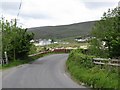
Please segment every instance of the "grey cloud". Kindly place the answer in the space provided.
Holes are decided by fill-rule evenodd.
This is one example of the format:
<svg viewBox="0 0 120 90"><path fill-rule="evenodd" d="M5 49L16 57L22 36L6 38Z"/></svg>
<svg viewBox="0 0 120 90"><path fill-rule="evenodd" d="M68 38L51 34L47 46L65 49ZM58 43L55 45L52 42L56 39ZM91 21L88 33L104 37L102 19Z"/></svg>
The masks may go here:
<svg viewBox="0 0 120 90"><path fill-rule="evenodd" d="M18 10L20 3L21 2L2 2L2 9L6 11L13 10Z"/></svg>
<svg viewBox="0 0 120 90"><path fill-rule="evenodd" d="M97 9L103 7L110 7L116 4L115 2L84 2L85 6L90 9Z"/></svg>
<svg viewBox="0 0 120 90"><path fill-rule="evenodd" d="M48 19L52 18L48 15L41 12L37 13L32 13L34 12L28 13L22 13L21 11L20 16L26 18L41 19Z"/></svg>
<svg viewBox="0 0 120 90"><path fill-rule="evenodd" d="M16 15L18 13L19 9L20 2L4 2L0 3L3 5L0 7L2 9L3 13L11 14L12 15Z"/></svg>
<svg viewBox="0 0 120 90"><path fill-rule="evenodd" d="M19 8L20 2L2 2L2 7L0 7L0 9L2 9L4 13L10 14L13 15L17 15L18 11L19 13ZM34 12L23 12L21 10L19 16L24 18L28 18L39 19L47 19L52 18L46 14L41 12L42 11Z"/></svg>

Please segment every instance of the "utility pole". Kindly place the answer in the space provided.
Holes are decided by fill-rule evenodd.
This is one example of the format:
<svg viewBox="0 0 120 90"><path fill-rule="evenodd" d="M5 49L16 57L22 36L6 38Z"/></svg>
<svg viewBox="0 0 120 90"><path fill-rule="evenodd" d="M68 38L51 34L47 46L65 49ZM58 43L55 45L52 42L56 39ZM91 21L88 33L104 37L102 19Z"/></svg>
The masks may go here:
<svg viewBox="0 0 120 90"><path fill-rule="evenodd" d="M118 7L120 8L120 0L118 3Z"/></svg>

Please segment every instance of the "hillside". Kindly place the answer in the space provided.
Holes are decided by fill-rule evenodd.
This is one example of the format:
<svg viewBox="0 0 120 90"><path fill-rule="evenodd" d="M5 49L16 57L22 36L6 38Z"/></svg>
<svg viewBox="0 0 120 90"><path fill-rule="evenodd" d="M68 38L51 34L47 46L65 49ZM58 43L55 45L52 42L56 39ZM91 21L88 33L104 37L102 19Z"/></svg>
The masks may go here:
<svg viewBox="0 0 120 90"><path fill-rule="evenodd" d="M67 25L53 26L38 27L30 28L28 30L29 32L33 32L35 35L35 39L44 38L50 38L59 39L73 37L85 35L89 34L92 28L96 21L90 21L88 22L78 23Z"/></svg>

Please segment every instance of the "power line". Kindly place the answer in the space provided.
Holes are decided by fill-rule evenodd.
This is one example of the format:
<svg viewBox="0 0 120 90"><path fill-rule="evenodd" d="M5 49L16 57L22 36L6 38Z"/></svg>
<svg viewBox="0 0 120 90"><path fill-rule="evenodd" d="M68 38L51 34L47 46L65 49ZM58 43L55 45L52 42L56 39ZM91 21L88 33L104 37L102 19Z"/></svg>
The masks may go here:
<svg viewBox="0 0 120 90"><path fill-rule="evenodd" d="M118 3L118 7L120 7L120 0Z"/></svg>
<svg viewBox="0 0 120 90"><path fill-rule="evenodd" d="M19 12L18 10L17 19L19 17L20 11L22 4L22 0L21 1L19 7Z"/></svg>
<svg viewBox="0 0 120 90"><path fill-rule="evenodd" d="M26 27L27 29L28 26L20 22L16 22L20 25L19 26L21 25Z"/></svg>
<svg viewBox="0 0 120 90"><path fill-rule="evenodd" d="M20 11L22 4L22 0L20 2L18 11L16 19L16 25L18 23L18 19L20 12Z"/></svg>

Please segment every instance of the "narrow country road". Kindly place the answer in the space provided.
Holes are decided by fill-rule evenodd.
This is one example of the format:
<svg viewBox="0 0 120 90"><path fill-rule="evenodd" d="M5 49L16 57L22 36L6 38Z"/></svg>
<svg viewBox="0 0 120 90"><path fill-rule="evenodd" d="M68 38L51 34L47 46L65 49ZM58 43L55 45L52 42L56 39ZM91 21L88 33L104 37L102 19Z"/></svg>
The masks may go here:
<svg viewBox="0 0 120 90"><path fill-rule="evenodd" d="M7 71L10 73L4 73L3 71L2 84L2 88L84 88L84 87L77 84L68 77L65 72L65 61L67 60L68 56L68 54L56 54L52 55L46 56L45 57L38 59L30 64L27 64L20 67L18 67L10 71Z"/></svg>

